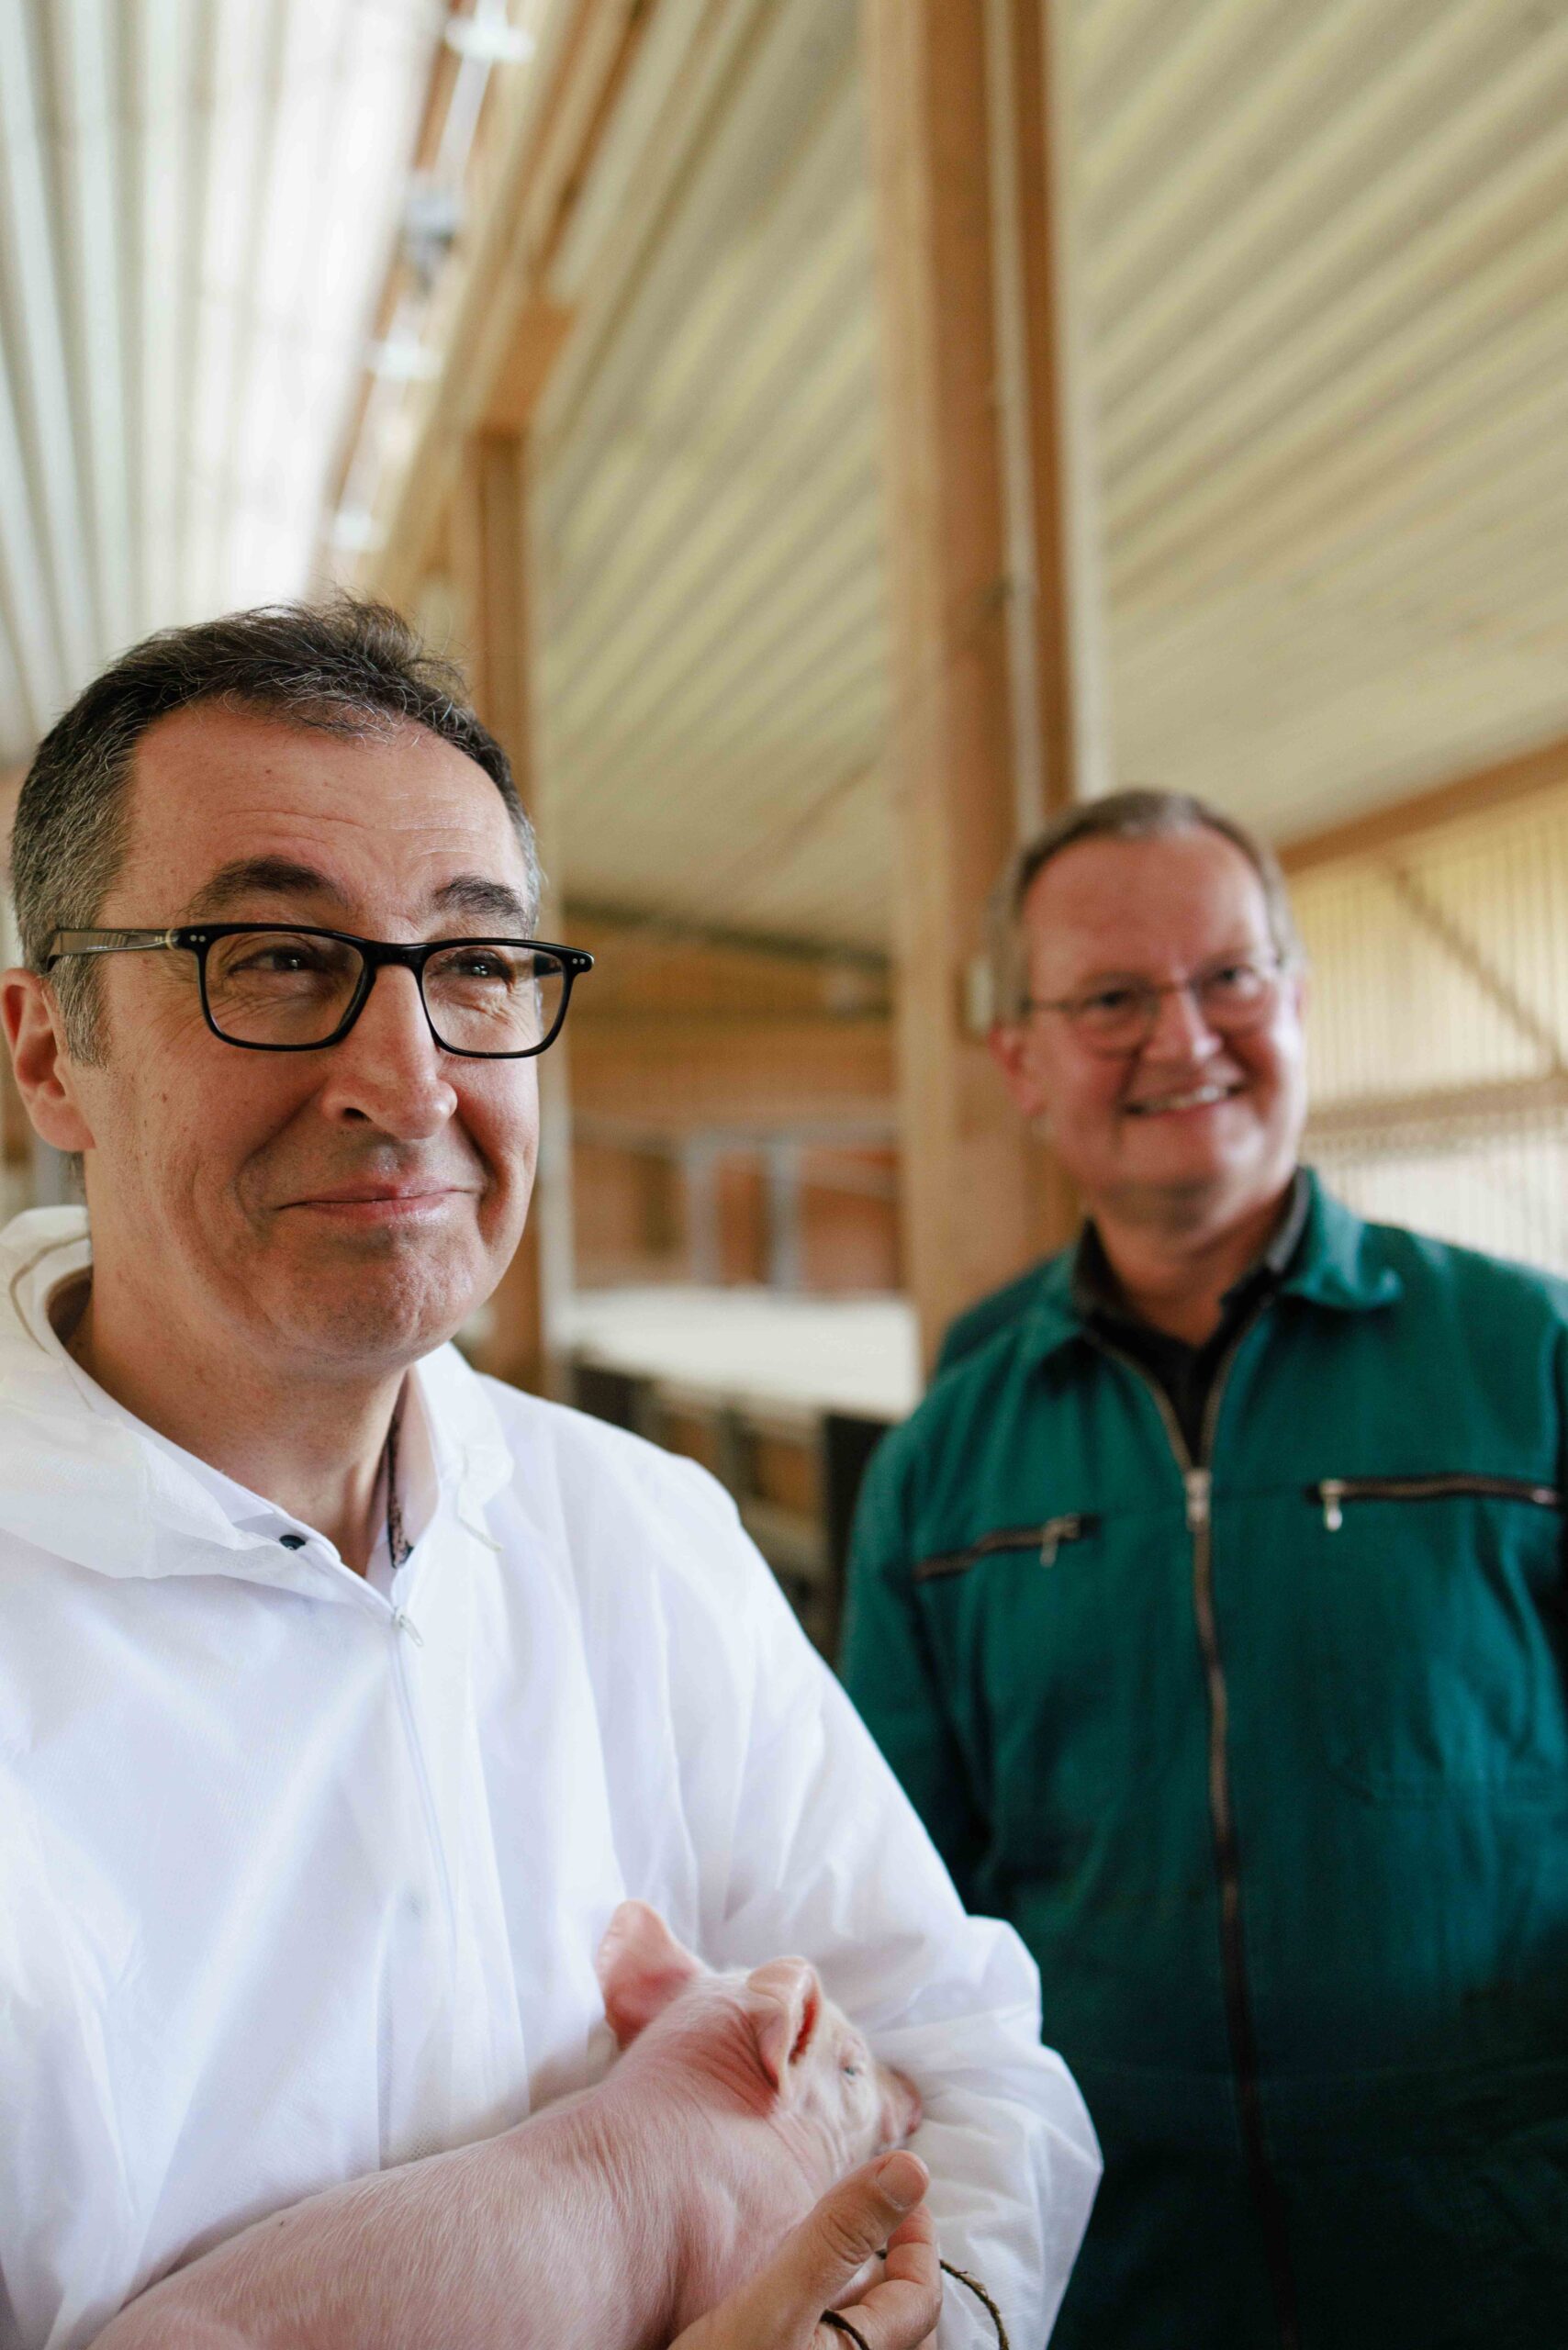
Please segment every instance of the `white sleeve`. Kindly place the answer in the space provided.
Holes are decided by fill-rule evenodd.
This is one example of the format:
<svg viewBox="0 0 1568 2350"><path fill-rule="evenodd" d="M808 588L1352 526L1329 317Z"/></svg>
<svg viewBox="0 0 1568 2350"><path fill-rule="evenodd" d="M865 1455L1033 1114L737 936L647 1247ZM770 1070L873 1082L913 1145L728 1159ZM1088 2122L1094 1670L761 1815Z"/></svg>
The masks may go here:
<svg viewBox="0 0 1568 2350"><path fill-rule="evenodd" d="M1041 2045L1037 1971L1012 1928L965 1914L935 1850L843 1691L810 1645L726 1501L707 1487L705 1549L722 1592L724 1672L708 1639L678 1642L671 1658L676 1711L700 1727L691 1744L700 1763L682 1775L689 1825L700 1863L701 1952L714 1964L750 1964L790 1952L816 1963L828 1990L867 2032L879 2055L915 2082L925 2115L914 2144L932 2172L930 2199L945 2258L980 2277L1000 2305L1014 2344L1033 2350L1047 2339L1081 2238L1100 2173L1099 2151L1084 2103L1060 2056ZM940 2350L982 2350L996 2340L989 2316L963 2286L946 2279Z"/></svg>

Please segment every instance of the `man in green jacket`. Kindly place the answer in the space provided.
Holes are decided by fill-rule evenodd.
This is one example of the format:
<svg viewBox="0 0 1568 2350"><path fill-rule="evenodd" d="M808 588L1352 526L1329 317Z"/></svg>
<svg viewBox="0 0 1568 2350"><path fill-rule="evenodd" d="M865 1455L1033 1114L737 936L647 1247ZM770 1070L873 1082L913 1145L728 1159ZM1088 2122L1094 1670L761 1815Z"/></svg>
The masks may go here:
<svg viewBox="0 0 1568 2350"><path fill-rule="evenodd" d="M1047 2031L1083 2087L1107 2158L1101 2197L1053 2339L1059 2350L1556 2350L1568 2344L1568 1723L1562 1494L1568 1483L1568 1287L1543 1275L1355 1218L1296 1164L1305 1111L1301 960L1278 867L1257 843L1195 800L1137 791L1071 811L1020 856L1007 900L1014 964L993 1047L1019 1111L1046 1126L1088 1213L1079 1241L959 1320L925 1401L873 1462L857 1526L845 1677L972 1906L1011 1919L1040 1964Z"/></svg>

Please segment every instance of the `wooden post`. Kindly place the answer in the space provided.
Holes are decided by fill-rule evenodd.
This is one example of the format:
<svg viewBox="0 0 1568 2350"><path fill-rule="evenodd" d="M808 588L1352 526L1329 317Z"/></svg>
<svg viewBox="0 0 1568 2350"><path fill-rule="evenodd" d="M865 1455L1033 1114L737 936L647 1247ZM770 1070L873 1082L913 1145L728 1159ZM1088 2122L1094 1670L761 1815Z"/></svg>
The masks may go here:
<svg viewBox="0 0 1568 2350"><path fill-rule="evenodd" d="M993 882L1021 833L1080 793L1087 760L1086 633L1069 594L1075 532L1069 491L1057 250L1047 172L1049 106L1041 0L864 0L881 278L894 693L890 758L898 845L899 1047L907 1271L928 1356L953 1314L1068 1236L1073 1220L1063 1181L1018 1124L983 1046L985 910Z"/></svg>
<svg viewBox="0 0 1568 2350"><path fill-rule="evenodd" d="M541 822L532 736L526 511L527 449L522 432L485 431L473 435L466 447L449 520L450 547L467 612L467 646L476 708L507 751L552 884L548 826ZM570 1280L570 1147L563 1037L539 1063L541 1141L532 1202L522 1240L492 1301L493 1327L473 1352L482 1370L542 1393L552 1383L549 1303ZM538 931L553 937L545 907L542 905Z"/></svg>

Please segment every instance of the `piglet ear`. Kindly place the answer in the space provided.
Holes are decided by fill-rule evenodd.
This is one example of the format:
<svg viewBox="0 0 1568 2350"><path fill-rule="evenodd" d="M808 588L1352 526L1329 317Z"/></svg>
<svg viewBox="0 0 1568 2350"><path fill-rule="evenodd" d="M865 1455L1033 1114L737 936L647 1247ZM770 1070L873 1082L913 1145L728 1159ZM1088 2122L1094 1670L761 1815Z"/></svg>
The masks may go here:
<svg viewBox="0 0 1568 2350"><path fill-rule="evenodd" d="M604 1997L606 2015L620 2047L623 2049L702 1971L700 1963L677 1942L657 1912L641 1900L623 1901L613 1914L595 1958L596 1971Z"/></svg>
<svg viewBox="0 0 1568 2350"><path fill-rule="evenodd" d="M765 2071L775 2090L788 2096L791 2068L798 2065L810 2047L821 2014L823 1992L814 1968L802 1958L783 1958L765 1964L748 1975L745 1992L745 2005Z"/></svg>

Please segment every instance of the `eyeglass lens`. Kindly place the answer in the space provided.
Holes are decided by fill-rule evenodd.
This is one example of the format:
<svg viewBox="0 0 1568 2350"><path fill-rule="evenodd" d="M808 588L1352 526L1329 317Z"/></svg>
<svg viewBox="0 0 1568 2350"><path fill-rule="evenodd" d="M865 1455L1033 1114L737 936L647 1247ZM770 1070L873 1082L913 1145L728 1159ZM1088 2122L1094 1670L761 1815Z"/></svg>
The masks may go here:
<svg viewBox="0 0 1568 2350"><path fill-rule="evenodd" d="M1240 1033L1267 1018L1278 996L1278 977L1271 969L1240 962L1198 977L1185 983L1206 1025L1221 1035ZM1095 1042L1114 1048L1141 1041L1155 1028L1165 990L1158 988L1129 985L1103 990L1082 1000L1075 1009L1079 1026Z"/></svg>
<svg viewBox="0 0 1568 2350"><path fill-rule="evenodd" d="M220 1035L240 1044L297 1048L324 1043L340 1029L362 983L365 960L359 949L342 941L286 931L258 931L214 939L207 951L205 980L208 1014ZM512 942L468 939L431 953L423 967L422 988L429 1022L438 1043L456 1052L498 1056L535 1051L549 1038L561 1015L566 975L556 958Z"/></svg>

